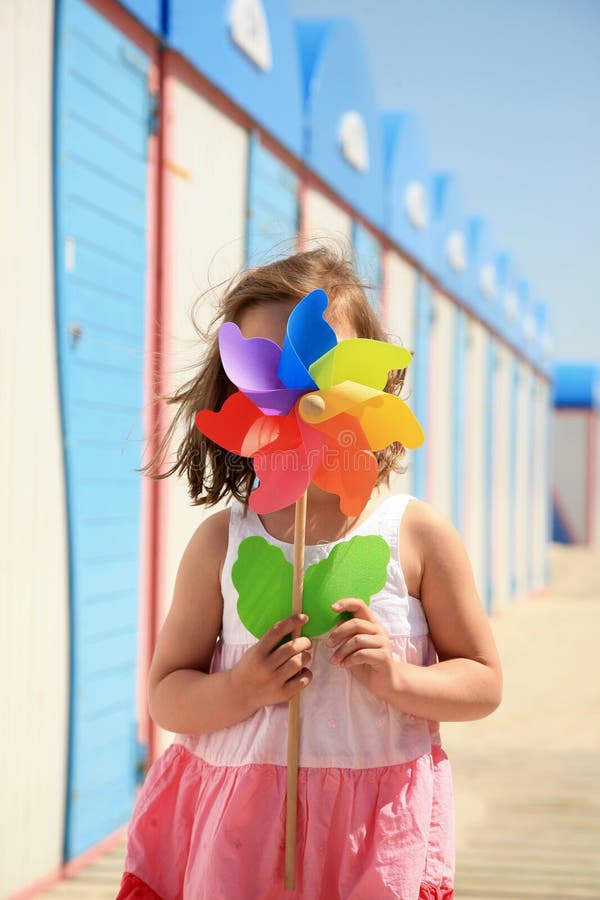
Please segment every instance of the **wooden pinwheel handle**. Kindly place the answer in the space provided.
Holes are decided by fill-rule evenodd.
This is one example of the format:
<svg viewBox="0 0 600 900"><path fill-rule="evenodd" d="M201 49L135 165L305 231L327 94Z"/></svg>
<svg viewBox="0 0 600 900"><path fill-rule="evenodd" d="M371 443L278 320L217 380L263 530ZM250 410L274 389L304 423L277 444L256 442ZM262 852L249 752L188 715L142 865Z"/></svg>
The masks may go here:
<svg viewBox="0 0 600 900"><path fill-rule="evenodd" d="M287 797L285 860L285 889L290 891L295 889L296 850L297 812L299 745L299 727L300 695L296 694L289 702L288 723ZM306 491L296 502L295 510L294 555L292 606L292 614L302 613L302 605L304 570L304 559L307 495ZM300 628L292 634L292 638L300 636Z"/></svg>

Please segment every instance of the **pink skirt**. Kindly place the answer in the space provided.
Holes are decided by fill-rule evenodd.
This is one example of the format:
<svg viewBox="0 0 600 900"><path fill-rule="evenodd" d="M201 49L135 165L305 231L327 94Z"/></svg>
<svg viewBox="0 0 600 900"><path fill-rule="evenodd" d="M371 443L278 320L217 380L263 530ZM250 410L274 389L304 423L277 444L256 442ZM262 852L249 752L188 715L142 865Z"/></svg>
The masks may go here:
<svg viewBox="0 0 600 900"><path fill-rule="evenodd" d="M272 765L212 766L200 759L181 744L174 743L150 767L129 824L125 870L117 900L271 900L286 898L297 900L449 900L453 897L454 849L452 784L449 762L443 749L435 745L430 753L404 764L371 769L300 768L298 780L298 805L296 890L286 893L284 886L286 767Z"/></svg>

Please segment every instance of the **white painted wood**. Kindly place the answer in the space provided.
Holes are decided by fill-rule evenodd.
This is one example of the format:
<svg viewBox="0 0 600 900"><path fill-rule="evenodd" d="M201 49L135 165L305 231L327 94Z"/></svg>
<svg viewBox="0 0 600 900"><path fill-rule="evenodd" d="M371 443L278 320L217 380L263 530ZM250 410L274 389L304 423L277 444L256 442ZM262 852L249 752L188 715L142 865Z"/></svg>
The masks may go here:
<svg viewBox="0 0 600 900"><path fill-rule="evenodd" d="M530 456L533 436L531 398L531 379L532 375L530 367L519 360L519 381L517 395L517 442L516 503L516 531L515 536L516 558L516 597L522 596L529 589L527 576L530 541L529 531L531 518L532 490Z"/></svg>
<svg viewBox="0 0 600 900"><path fill-rule="evenodd" d="M485 399L485 373L487 368L488 334L482 325L474 320L469 320L468 327L465 392L466 404L465 431L465 472L468 473L465 479L465 501L464 508L465 530L465 543L471 562L478 590L483 604L485 596L485 537L484 516L490 515L484 500L484 486L485 422L487 414Z"/></svg>
<svg viewBox="0 0 600 900"><path fill-rule="evenodd" d="M196 298L210 286L216 286L243 268L245 248L248 134L188 87L169 77L166 86L169 121L166 167L168 206L166 227L167 241L165 287L169 316L166 326L168 335L166 360L167 382L170 389L182 384L196 371L204 348L192 324L190 314ZM173 477L161 483L161 558L163 562L160 585L160 623L170 607L177 568L184 550L193 532L208 513L203 508L190 506L186 483ZM200 329L209 326L221 288L217 288L195 308L195 319ZM159 729L158 754L170 743L172 735Z"/></svg>
<svg viewBox="0 0 600 900"><path fill-rule="evenodd" d="M417 273L412 266L396 253L389 251L383 257L384 275L384 289L383 324L392 339L413 352L415 339ZM411 493L413 489L413 471L412 452L408 449L403 460L408 470L394 481L395 490ZM412 409L414 367L412 363L407 367L403 390L401 396Z"/></svg>
<svg viewBox="0 0 600 900"><path fill-rule="evenodd" d="M546 519L548 512L547 505L547 456L546 449L547 439L546 434L548 393L546 381L535 374L535 387L533 417L533 427L534 455L535 463L532 475L532 500L533 504L532 517L533 541L533 582L532 587L534 591L539 589L544 585Z"/></svg>
<svg viewBox="0 0 600 900"><path fill-rule="evenodd" d="M453 413L454 409L452 391L454 364L453 354L455 305L442 293L434 292L432 297L433 309L433 319L430 336L430 349L429 412L427 441L428 491L428 500L449 518L452 518L453 475L452 466L454 445L453 428Z"/></svg>
<svg viewBox="0 0 600 900"><path fill-rule="evenodd" d="M2 112L2 138L0 142L0 270L3 276L0 348L1 418L4 426L0 450L0 468L3 480L2 534L0 541L0 593L2 605L0 656L2 663L0 774L0 795L4 814L0 816L0 896L7 896L54 870L62 862L68 725L68 558L53 289L52 196L51 140L52 128L53 4L48 0L4 0L0 5L0 108Z"/></svg>
<svg viewBox="0 0 600 900"><path fill-rule="evenodd" d="M305 250L320 245L333 245L349 255L352 251L351 245L352 223L351 217L321 193L312 189L306 189L303 202L303 228L302 235Z"/></svg>
<svg viewBox="0 0 600 900"><path fill-rule="evenodd" d="M510 425L510 402L512 353L506 345L499 343L494 404L494 439L492 465L492 516L491 543L493 582L492 609L498 611L508 604L510 597L510 451L511 444Z"/></svg>

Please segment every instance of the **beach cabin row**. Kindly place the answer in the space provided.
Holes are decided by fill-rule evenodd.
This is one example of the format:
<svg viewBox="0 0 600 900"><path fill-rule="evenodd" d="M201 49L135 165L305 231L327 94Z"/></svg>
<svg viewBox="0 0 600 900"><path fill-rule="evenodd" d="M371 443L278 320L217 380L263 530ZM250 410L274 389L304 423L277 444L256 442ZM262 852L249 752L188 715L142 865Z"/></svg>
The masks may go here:
<svg viewBox="0 0 600 900"><path fill-rule="evenodd" d="M0 167L5 259L2 417L7 426L2 446L8 531L4 542L4 680L9 687L0 778L5 812L0 825L0 893L29 892L106 848L122 835L143 773L171 737L151 726L144 692L152 647L169 604L181 552L204 512L189 505L184 483L141 480L138 471L147 441L168 426L170 412L152 398L182 382L201 352L190 312L195 299L242 268L315 241L346 241L371 288L371 301L389 332L415 353L407 381L409 399L426 432L426 446L408 458L409 469L397 486L437 505L461 530L471 556L483 604L489 612L546 583L551 335L546 311L511 255L495 244L486 218L466 214L455 174L432 172L418 116L412 111L382 112L375 102L371 71L360 36L349 20L296 21L287 0L126 0L3 0L0 48L4 164ZM195 308L197 326L209 323L215 296L209 291Z"/></svg>

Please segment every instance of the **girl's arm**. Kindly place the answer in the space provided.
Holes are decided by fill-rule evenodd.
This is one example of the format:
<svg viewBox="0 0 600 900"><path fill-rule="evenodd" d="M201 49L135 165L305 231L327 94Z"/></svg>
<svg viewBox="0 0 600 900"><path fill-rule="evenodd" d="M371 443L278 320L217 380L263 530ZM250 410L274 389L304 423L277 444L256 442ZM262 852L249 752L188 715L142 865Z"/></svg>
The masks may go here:
<svg viewBox="0 0 600 900"><path fill-rule="evenodd" d="M277 647L282 638L306 621L306 617L291 617L276 624L255 644L250 647L233 669L209 674L211 659L222 625L223 602L220 587L220 576L227 549L229 510L210 515L197 529L184 552L177 574L171 607L162 627L151 664L148 681L148 704L152 720L168 731L180 733L199 733L216 731L242 721L264 705L285 701L308 685L312 676L306 665L310 659L310 640L302 636Z"/></svg>
<svg viewBox="0 0 600 900"><path fill-rule="evenodd" d="M332 663L348 667L375 693L406 713L438 721L469 720L481 718L491 713L501 702L502 682L501 665L489 623L477 593L471 566L460 537L450 522L428 504L413 500L405 510L401 531L402 561L411 594L420 597L428 622L431 637L436 648L439 662L428 667L399 662L393 659L387 635L363 601L345 600L333 608L353 612L356 618L339 626L332 634L331 645L337 647Z"/></svg>

